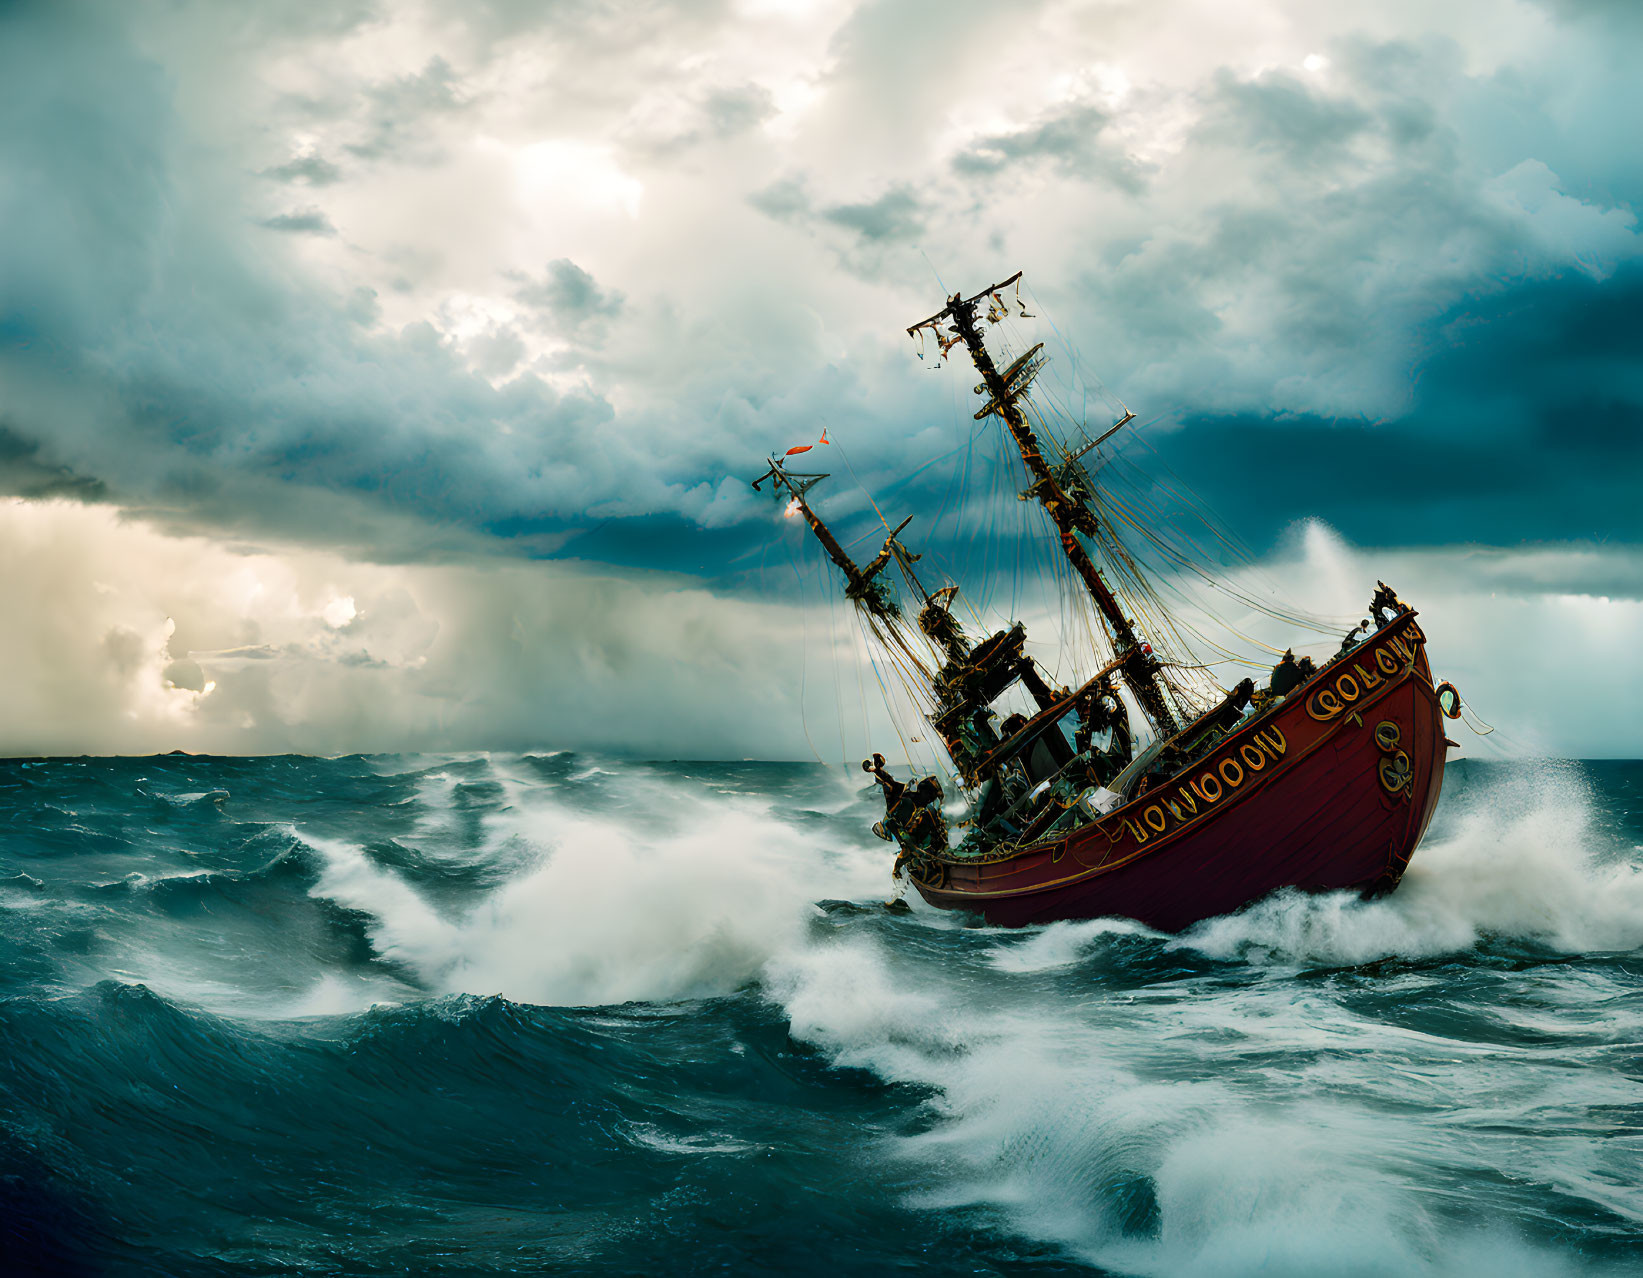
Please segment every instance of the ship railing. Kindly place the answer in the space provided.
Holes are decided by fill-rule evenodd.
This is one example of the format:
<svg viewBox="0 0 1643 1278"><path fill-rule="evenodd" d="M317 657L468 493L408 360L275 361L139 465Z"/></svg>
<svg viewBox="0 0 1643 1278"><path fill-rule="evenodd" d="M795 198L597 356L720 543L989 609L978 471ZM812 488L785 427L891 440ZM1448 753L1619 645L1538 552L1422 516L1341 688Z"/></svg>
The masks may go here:
<svg viewBox="0 0 1643 1278"><path fill-rule="evenodd" d="M1029 746L1049 727L1057 723L1075 708L1080 699L1095 689L1105 679L1131 658L1129 651L1103 665L1096 673L1068 695L1035 715L1011 736L1006 738L975 762L975 772L980 772L1007 761Z"/></svg>
<svg viewBox="0 0 1643 1278"><path fill-rule="evenodd" d="M1050 792L1058 781L1076 766L1087 766L1091 758L1091 751L1085 751L1077 754L1054 773L1028 789L1007 808L989 818L987 826L1010 823L1017 812ZM1015 834L1006 836L1005 842L1014 848L1028 844L1053 822L1044 822L1043 817L1050 814L1039 813L1033 820L1018 828ZM1065 814L1065 809L1054 817L1058 819Z"/></svg>

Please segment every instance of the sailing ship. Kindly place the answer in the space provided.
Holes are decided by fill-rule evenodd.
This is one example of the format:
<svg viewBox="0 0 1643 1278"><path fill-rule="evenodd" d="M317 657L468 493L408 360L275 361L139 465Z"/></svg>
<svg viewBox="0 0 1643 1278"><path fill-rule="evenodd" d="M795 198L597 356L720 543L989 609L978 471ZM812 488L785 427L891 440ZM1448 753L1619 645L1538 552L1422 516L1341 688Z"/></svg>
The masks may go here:
<svg viewBox="0 0 1643 1278"><path fill-rule="evenodd" d="M1094 438L1063 440L1031 393L1047 360L1041 342L999 367L983 339L982 323L1011 318L1009 289L1024 316L1019 273L968 298L954 293L939 312L906 329L913 339L935 338L941 360L962 344L980 376L978 421L997 420L1018 452L1030 483L1019 496L1038 505L1098 639L1089 668L1075 686L1058 685L1026 651L1026 629L1019 621L988 636L973 635L954 614L956 583L929 589L897 525L872 560L858 565L814 509L807 494L826 476L788 468L809 444L772 457L755 490L767 483L789 515L801 515L834 566L881 656L914 682L930 736L939 742L963 798L962 813L949 814L939 777L898 779L878 753L861 764L880 786L886 812L873 831L898 845L893 874L934 907L970 911L999 926L1118 915L1170 932L1241 907L1276 890L1388 892L1397 887L1438 803L1448 748L1443 721L1461 714L1454 685L1434 682L1418 613L1378 582L1366 617L1321 664L1288 653L1267 673L1221 688L1183 650L1179 628L1117 532L1119 506L1096 478L1103 444L1135 418L1129 410ZM907 589L892 586L891 564Z"/></svg>

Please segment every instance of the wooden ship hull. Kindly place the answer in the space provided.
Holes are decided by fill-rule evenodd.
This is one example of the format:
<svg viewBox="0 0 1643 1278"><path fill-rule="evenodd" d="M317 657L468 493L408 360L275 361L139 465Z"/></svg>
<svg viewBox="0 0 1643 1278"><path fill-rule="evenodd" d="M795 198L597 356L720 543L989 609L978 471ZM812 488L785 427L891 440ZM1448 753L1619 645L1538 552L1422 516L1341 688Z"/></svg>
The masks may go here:
<svg viewBox="0 0 1643 1278"><path fill-rule="evenodd" d="M1310 892L1349 889L1379 894L1397 886L1439 800L1448 745L1420 628L1411 610L1323 668L1275 707L1250 719L1200 759L1071 836L986 858L942 858L938 872L912 875L915 889L933 907L974 911L996 926L1120 915L1169 932L1233 910L1286 886Z"/></svg>
<svg viewBox="0 0 1643 1278"><path fill-rule="evenodd" d="M936 774L899 780L877 753L861 763L881 789L886 813L873 832L897 844L895 905L908 882L934 907L972 911L1000 926L1117 915L1170 931L1237 909L1278 889L1389 891L1397 886L1438 802L1448 742L1442 720L1460 714L1459 695L1449 683L1435 687L1416 613L1379 581L1365 616L1321 669L1287 649L1262 688L1251 678L1220 688L1119 533L1126 528L1153 547L1165 568L1194 573L1237 605L1327 636L1340 624L1250 594L1183 550L1162 513L1149 520L1109 489L1102 445L1136 417L1130 410L1093 436L1079 420L1060 434L1030 391L1047 358L1038 342L999 366L982 338L982 325L1013 320L1008 286L1023 319L1019 273L970 297L954 293L940 311L906 330L921 343L933 336L940 361L962 344L979 375L977 420L997 420L1018 452L1030 485L1017 495L1041 508L1065 569L1060 582L1091 643L1075 640L1070 668L1089 674L1077 687L1057 686L1026 650L1026 629L1019 619L989 636L970 632L951 610L959 583L926 585L933 576L881 514L888 535L874 559L859 565L806 499L825 474L790 472L785 461L829 442L826 437L772 456L761 478L788 515L800 515L844 579L845 593L889 671L900 680L951 765L946 781L964 792L964 820L955 831L941 810L947 789ZM1262 665L1187 627L1215 652L1257 669ZM1138 751L1131 711L1151 741ZM1193 508L1223 549L1233 544Z"/></svg>

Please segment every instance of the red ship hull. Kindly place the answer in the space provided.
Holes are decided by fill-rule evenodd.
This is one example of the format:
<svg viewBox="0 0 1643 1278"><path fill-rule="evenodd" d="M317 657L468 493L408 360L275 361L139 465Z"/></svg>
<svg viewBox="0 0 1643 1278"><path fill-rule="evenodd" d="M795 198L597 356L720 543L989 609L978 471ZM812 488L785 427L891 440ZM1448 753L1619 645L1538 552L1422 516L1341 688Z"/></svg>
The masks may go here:
<svg viewBox="0 0 1643 1278"><path fill-rule="evenodd" d="M1008 926L1097 917L1128 917L1169 932L1232 911L1277 889L1389 891L1397 885L1439 799L1447 744L1420 628L1407 611L1351 651L1331 662L1277 706L1244 724L1196 762L1083 829L1061 838L984 859L943 858L941 873L913 883L931 906L978 912L991 924Z"/></svg>

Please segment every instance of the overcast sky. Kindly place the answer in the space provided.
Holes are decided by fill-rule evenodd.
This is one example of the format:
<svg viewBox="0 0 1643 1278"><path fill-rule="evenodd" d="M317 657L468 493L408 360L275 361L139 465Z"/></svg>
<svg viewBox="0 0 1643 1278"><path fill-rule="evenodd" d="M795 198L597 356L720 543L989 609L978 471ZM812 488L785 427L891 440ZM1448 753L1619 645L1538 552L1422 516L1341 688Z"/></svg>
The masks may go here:
<svg viewBox="0 0 1643 1278"><path fill-rule="evenodd" d="M13 753L580 747L712 756L859 757L882 727L862 708L853 636L800 534L747 489L763 454L831 432L836 481L823 505L847 533L868 530L866 493L926 513L999 455L971 424L973 375L921 360L902 330L942 301L1024 268L1037 339L1146 423L1124 456L1179 473L1206 496L1308 608L1352 613L1382 576L1426 613L1435 657L1514 752L1643 755L1638 649L1643 643L1643 262L1640 253L1643 12L1625 0L926 2L775 0L674 4L587 0L229 5L53 2L0 5L0 323L0 749ZM931 524L932 558L957 554L958 524Z"/></svg>

